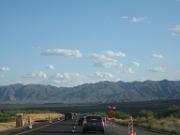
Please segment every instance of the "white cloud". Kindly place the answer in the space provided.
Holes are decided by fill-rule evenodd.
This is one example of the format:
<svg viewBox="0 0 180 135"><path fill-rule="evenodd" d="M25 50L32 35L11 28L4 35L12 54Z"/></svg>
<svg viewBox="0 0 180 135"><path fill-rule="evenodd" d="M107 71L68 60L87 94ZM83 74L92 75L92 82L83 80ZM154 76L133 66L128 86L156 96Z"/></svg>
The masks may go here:
<svg viewBox="0 0 180 135"><path fill-rule="evenodd" d="M180 23L179 25L175 25L173 28L169 28L169 31L171 31L173 35L180 35Z"/></svg>
<svg viewBox="0 0 180 135"><path fill-rule="evenodd" d="M53 81L53 85L54 84L58 86L72 87L75 86L87 83L95 83L101 81L117 81L121 79L117 77L116 77L110 73L102 72L95 72L95 74L91 75L82 75L78 73L57 73Z"/></svg>
<svg viewBox="0 0 180 135"><path fill-rule="evenodd" d="M163 55L159 54L154 54L156 53L152 54L152 57L158 59L162 59L163 57Z"/></svg>
<svg viewBox="0 0 180 135"><path fill-rule="evenodd" d="M116 77L110 73L104 72L96 72L95 75L99 78L104 80L113 81L117 81L121 79Z"/></svg>
<svg viewBox="0 0 180 135"><path fill-rule="evenodd" d="M80 75L79 73L57 73L56 78L59 79L63 79L61 80L68 79L75 79L81 76Z"/></svg>
<svg viewBox="0 0 180 135"><path fill-rule="evenodd" d="M127 55L125 53L120 51L116 52L112 51L108 51L104 52L104 55L107 57L114 58L121 57L125 57Z"/></svg>
<svg viewBox="0 0 180 135"><path fill-rule="evenodd" d="M126 16L121 16L121 19L128 19L130 17Z"/></svg>
<svg viewBox="0 0 180 135"><path fill-rule="evenodd" d="M137 67L141 66L140 65L140 63L136 61L131 62Z"/></svg>
<svg viewBox="0 0 180 135"><path fill-rule="evenodd" d="M6 72L10 71L10 68L8 67L0 67L0 72Z"/></svg>
<svg viewBox="0 0 180 135"><path fill-rule="evenodd" d="M90 58L94 59L96 61L104 61L113 62L117 62L117 60L111 57L106 56L108 55L102 54L100 54L94 53L90 55Z"/></svg>
<svg viewBox="0 0 180 135"><path fill-rule="evenodd" d="M55 67L56 66L50 64L46 65L46 68L52 70L56 69L55 68Z"/></svg>
<svg viewBox="0 0 180 135"><path fill-rule="evenodd" d="M95 61L94 66L99 67L107 68L118 67L118 63L116 62L96 62Z"/></svg>
<svg viewBox="0 0 180 135"><path fill-rule="evenodd" d="M85 76L80 75L82 74L76 73L57 73L56 76L53 81L54 84L60 86L70 87L80 85L91 81Z"/></svg>
<svg viewBox="0 0 180 135"><path fill-rule="evenodd" d="M47 78L47 74L42 71L38 71L40 72L32 73L31 77L36 78L41 78L46 79Z"/></svg>
<svg viewBox="0 0 180 135"><path fill-rule="evenodd" d="M133 16L131 20L133 23L138 23L144 20L146 18L142 17Z"/></svg>
<svg viewBox="0 0 180 135"><path fill-rule="evenodd" d="M147 17L134 16L130 17L132 16L121 16L121 19L129 21L134 23L138 23L144 21Z"/></svg>
<svg viewBox="0 0 180 135"><path fill-rule="evenodd" d="M148 70L151 72L164 73L166 69L165 67L159 66L160 67L155 67Z"/></svg>
<svg viewBox="0 0 180 135"><path fill-rule="evenodd" d="M136 73L135 72L130 66L128 69L127 67L127 73L132 74Z"/></svg>
<svg viewBox="0 0 180 135"><path fill-rule="evenodd" d="M49 49L46 51L41 53L42 55L51 56L65 56L78 58L82 57L82 55L80 51L78 50L74 50L60 49L55 49L51 50Z"/></svg>
<svg viewBox="0 0 180 135"><path fill-rule="evenodd" d="M99 54L95 53L90 54L90 58L94 61L94 65L98 67L110 68L115 67L122 67L122 64L118 63L117 57L118 58L127 56L126 55L126 54L122 52L118 51L120 52L107 51L106 52L100 53Z"/></svg>
<svg viewBox="0 0 180 135"><path fill-rule="evenodd" d="M94 65L98 67L102 67L107 68L116 67L118 65L118 61L115 59L108 57L103 54L100 54L94 53L90 55L90 58L94 61Z"/></svg>
<svg viewBox="0 0 180 135"><path fill-rule="evenodd" d="M53 81L52 79L54 85L66 87L71 87L87 83L95 83L101 81L106 81L104 80L111 81L117 81L121 79L115 76L110 73L104 72L95 72L95 74L91 75L82 75L79 73L57 73L55 77L53 79Z"/></svg>

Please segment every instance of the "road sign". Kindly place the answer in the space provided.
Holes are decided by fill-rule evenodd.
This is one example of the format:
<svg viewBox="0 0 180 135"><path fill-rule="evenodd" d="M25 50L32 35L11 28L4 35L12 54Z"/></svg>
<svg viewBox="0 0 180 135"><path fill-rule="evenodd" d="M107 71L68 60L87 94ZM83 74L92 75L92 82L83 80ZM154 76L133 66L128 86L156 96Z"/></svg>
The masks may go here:
<svg viewBox="0 0 180 135"><path fill-rule="evenodd" d="M112 117L110 118L115 117L116 111L115 113L116 107L117 106L109 105L108 104L108 109L107 113L108 117Z"/></svg>
<svg viewBox="0 0 180 135"><path fill-rule="evenodd" d="M108 117L112 118L113 117L115 116L115 112L113 111L108 111L107 113Z"/></svg>

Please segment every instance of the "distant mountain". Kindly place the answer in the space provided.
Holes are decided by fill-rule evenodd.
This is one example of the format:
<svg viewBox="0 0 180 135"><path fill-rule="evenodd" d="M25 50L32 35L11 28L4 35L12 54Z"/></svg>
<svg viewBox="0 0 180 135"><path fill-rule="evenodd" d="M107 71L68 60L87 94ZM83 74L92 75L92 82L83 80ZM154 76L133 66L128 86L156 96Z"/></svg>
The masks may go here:
<svg viewBox="0 0 180 135"><path fill-rule="evenodd" d="M58 103L56 102L63 103L105 103L116 102L139 101L157 100L170 99L180 99L180 81L173 81L163 80L161 81L151 81L137 82L139 81L131 82L121 82L123 81L115 82L110 82L106 81L93 84L85 84L78 86L70 88L61 87L57 87L49 85L39 85L31 84L27 85L17 84L6 86L0 86L0 104L7 103Z"/></svg>

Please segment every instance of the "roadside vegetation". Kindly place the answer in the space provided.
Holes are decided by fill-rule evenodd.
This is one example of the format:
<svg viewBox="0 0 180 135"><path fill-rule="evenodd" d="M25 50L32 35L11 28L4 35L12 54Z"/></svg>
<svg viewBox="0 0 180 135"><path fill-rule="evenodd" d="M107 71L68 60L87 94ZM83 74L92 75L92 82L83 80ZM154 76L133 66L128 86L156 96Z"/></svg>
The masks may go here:
<svg viewBox="0 0 180 135"><path fill-rule="evenodd" d="M147 128L152 129L163 131L167 131L173 133L180 134L180 107L178 106L171 106L173 107L169 107L165 112L158 114L157 114L153 112L148 110L144 110L140 111L138 117L136 119L136 124L139 126Z"/></svg>
<svg viewBox="0 0 180 135"><path fill-rule="evenodd" d="M23 117L26 121L29 116L30 118L31 116L32 122L36 122L47 121L49 118L54 119L61 117L62 117L64 116L58 113L41 110L24 110L26 109L21 110L17 110L3 109L4 110L0 110L0 131L8 130L11 129L15 128L16 124L15 120L16 118L16 113L23 113Z"/></svg>
<svg viewBox="0 0 180 135"><path fill-rule="evenodd" d="M3 109L1 110L0 111L0 123L5 122L11 122L15 120L15 117L17 113L23 113L24 115L33 114L41 114L44 113L42 114L49 113L48 111L36 110L29 110L21 109L23 110L19 109L15 110L17 109L14 110L10 109Z"/></svg>
<svg viewBox="0 0 180 135"><path fill-rule="evenodd" d="M180 106L176 106L174 105L170 107L165 111L158 114L150 110L143 110L139 111L138 115L134 116L134 122L135 126L143 127L143 128L155 130L167 132L178 134L180 134ZM120 112L116 112L114 116L113 117L109 117L109 121L110 120L122 125L126 125L126 127L130 117L130 115Z"/></svg>

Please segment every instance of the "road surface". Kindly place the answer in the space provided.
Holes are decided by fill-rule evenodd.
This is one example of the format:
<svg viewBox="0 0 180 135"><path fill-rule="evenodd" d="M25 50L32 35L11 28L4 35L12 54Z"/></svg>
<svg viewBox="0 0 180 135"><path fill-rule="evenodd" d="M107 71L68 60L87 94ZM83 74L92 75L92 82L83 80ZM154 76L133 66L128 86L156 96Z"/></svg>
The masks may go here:
<svg viewBox="0 0 180 135"><path fill-rule="evenodd" d="M25 131L24 133L20 133L16 135L83 135L92 134L90 135L103 134L101 133L97 133L93 132L89 133L82 133L82 127L77 125L76 121L69 120L65 121L57 122L51 125L47 126L47 125L43 127L43 126L38 128L27 131ZM111 122L107 122L106 127L105 135L127 135L127 127L125 126L120 126L115 124ZM137 129L135 128L137 135L165 135L165 134L153 132L147 131L143 129Z"/></svg>

